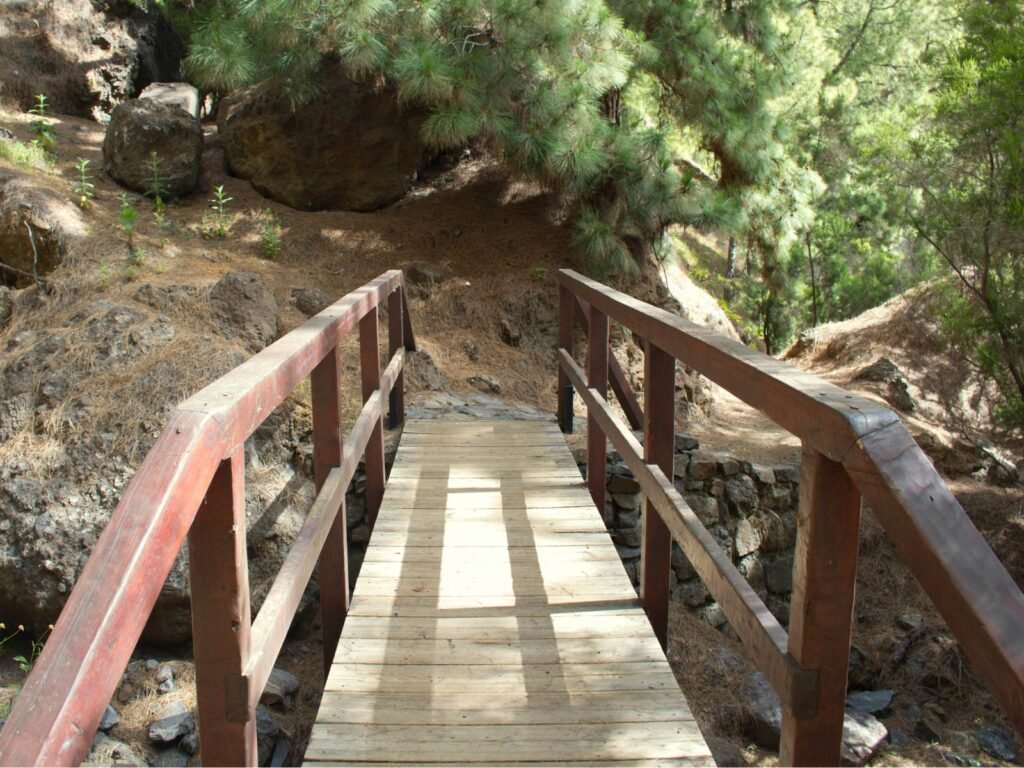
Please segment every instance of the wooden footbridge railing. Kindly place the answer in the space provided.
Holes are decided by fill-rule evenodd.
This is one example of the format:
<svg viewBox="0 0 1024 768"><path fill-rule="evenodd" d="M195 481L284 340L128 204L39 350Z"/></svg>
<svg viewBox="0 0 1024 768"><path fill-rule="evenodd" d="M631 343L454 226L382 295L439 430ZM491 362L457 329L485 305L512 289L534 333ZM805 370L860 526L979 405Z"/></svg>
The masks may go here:
<svg viewBox="0 0 1024 768"><path fill-rule="evenodd" d="M1024 732L1024 597L893 412L568 270L560 272L559 413L563 430L571 430L573 389L588 407L588 487L599 510L604 506L607 437L617 447L646 494L642 553L641 600L657 639L665 646L672 539L677 541L783 701L782 764L838 766L852 617L861 499L870 506L1019 731ZM402 375L405 351L415 349L399 271L391 271L353 292L178 407L115 510L0 735L0 765L66 765L81 762L181 546L188 538L202 762L206 765L256 765L255 709L309 577L318 563L326 668L333 661L349 601L344 499L360 456L366 455L368 514L373 521L385 492L382 420L385 399L390 397L392 426L403 418ZM672 485L675 360L682 361L762 411L803 440L803 455L790 628L786 633ZM316 500L255 621L250 614L245 542L244 443L306 376L311 377ZM344 440L340 429L339 342L358 326L363 409ZM646 343L643 408L609 350L609 319L630 329ZM520 478L516 507L487 518L522 528L538 500L545 541L558 539L558 512L545 508L551 477L541 473L528 500ZM509 438L493 438L481 457L466 456L461 443L433 453L427 429L410 453L436 461L454 456L469 469L487 464L499 482ZM406 474L390 519L392 534L428 521L407 507L412 475ZM515 579L542 591L531 595L532 627L550 620L551 605L536 602L550 585L543 567ZM630 734L648 733L634 721L605 744L603 726L589 725L587 744L628 754ZM544 727L548 740L562 738L543 722L511 727L522 760L536 760L534 743L521 735ZM606 399L609 376L631 425L644 425L643 446L617 418ZM390 360L382 373L379 359L378 306L388 302ZM586 373L573 357L574 317L589 336ZM424 486L433 501L452 495L434 467ZM421 551L409 574L434 573L439 554ZM363 613L399 627L430 606L414 604L411 615ZM558 546L537 561L539 548L517 553L515 563L541 565L557 555ZM514 618L520 594L503 595L498 619ZM430 725L435 714L407 708L390 714ZM471 730L474 740L509 713L478 712L484 730ZM393 573L394 545L376 565L381 573ZM385 724L372 732L382 745L399 726ZM431 507L430 519L447 520L446 507ZM419 550L440 534L419 532ZM427 683L447 673L419 669ZM587 599L572 587L572 596L585 611ZM552 465L552 443L538 448ZM658 733L676 733L675 726L661 722ZM474 612L489 607L473 597ZM578 630L594 631L581 617ZM378 664L372 652L360 663ZM583 523L568 519L570 533Z"/></svg>
<svg viewBox="0 0 1024 768"><path fill-rule="evenodd" d="M870 507L1019 732L1024 733L1024 596L894 412L567 269L560 272L559 413L563 431L572 430L572 392L577 391L588 409L588 485L596 506L604 509L606 436L633 472L646 497L642 551L641 599L659 639L666 640L672 538L677 542L780 697L784 708L780 761L784 765L838 765L843 724L857 557L861 499ZM802 439L803 450L790 623L788 635L673 486L673 410L676 359L703 374ZM636 403L608 351L609 318L641 337L645 343L644 445L617 418L606 400L609 370L628 419L636 424ZM574 317L581 319L588 338L586 373L573 357Z"/></svg>
<svg viewBox="0 0 1024 768"><path fill-rule="evenodd" d="M256 765L255 709L310 576L318 563L326 668L331 664L349 602L344 494L365 452L368 513L372 521L385 485L382 420L385 400L390 396L392 425L403 418L402 375L405 351L415 349L410 321L404 309L403 273L391 270L350 294L177 407L113 513L0 734L0 762L4 765L69 765L81 762L181 547L188 539L201 754L204 765ZM319 494L257 617L251 622L247 571L244 472L244 442L307 375L311 378L315 481ZM339 342L358 326L363 407L345 442L340 429ZM381 374L378 343L378 305L387 300L390 360Z"/></svg>

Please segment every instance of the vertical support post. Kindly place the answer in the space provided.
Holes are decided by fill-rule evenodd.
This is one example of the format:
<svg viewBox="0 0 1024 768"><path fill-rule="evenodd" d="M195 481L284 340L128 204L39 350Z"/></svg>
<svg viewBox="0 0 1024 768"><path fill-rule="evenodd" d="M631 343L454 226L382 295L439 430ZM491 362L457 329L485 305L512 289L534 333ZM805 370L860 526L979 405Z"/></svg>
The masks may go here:
<svg viewBox="0 0 1024 768"><path fill-rule="evenodd" d="M402 291L399 287L388 297L389 349L389 361L400 348L405 345L403 315L405 310ZM403 423L405 414L404 399L404 370L399 372L394 386L389 396L389 411L388 428L393 430Z"/></svg>
<svg viewBox="0 0 1024 768"><path fill-rule="evenodd" d="M644 401L645 423L644 458L647 463L656 464L671 481L673 476L674 442L675 358L652 343L647 343L645 355L645 397ZM667 649L671 558L671 535L663 519L653 504L648 499L644 506L641 560L641 600L652 627L663 649Z"/></svg>
<svg viewBox="0 0 1024 768"><path fill-rule="evenodd" d="M361 319L359 325L362 399L364 404L380 386L381 376L380 366L378 309L376 306ZM376 420L366 448L365 461L367 479L366 492L366 501L368 525L372 531L383 497L385 484L385 475L382 416Z"/></svg>
<svg viewBox="0 0 1024 768"><path fill-rule="evenodd" d="M802 460L788 651L802 668L819 670L819 693L815 717L804 720L798 719L784 704L779 764L797 766L820 765L839 765L844 716L849 652L852 624L859 535L860 494L842 466L805 445Z"/></svg>
<svg viewBox="0 0 1024 768"><path fill-rule="evenodd" d="M345 505L343 501L318 558L318 578L320 590L321 614L325 674L329 671L349 606L350 600L348 568L347 533ZM313 370L311 376L315 482L318 492L323 485L331 469L340 466L343 450L340 422L340 352L336 346Z"/></svg>
<svg viewBox="0 0 1024 768"><path fill-rule="evenodd" d="M251 619L247 570L244 474L244 448L239 447L234 454L220 463L188 535L190 580L192 591L193 642L197 684L201 759L205 765L256 766L258 760L255 719L244 671L250 652Z"/></svg>
<svg viewBox="0 0 1024 768"><path fill-rule="evenodd" d="M603 397L607 397L608 367L608 343L609 325L607 315L592 306L591 315L590 332L588 342L588 389L594 390ZM606 491L606 437L596 418L588 409L587 453L587 481L591 496L600 513L604 514Z"/></svg>
<svg viewBox="0 0 1024 768"><path fill-rule="evenodd" d="M573 327L574 298L572 293L563 286L559 286L559 325L558 346L564 348L571 358L574 350ZM561 431L565 434L573 434L573 390L567 375L559 364L557 391L557 406L558 420Z"/></svg>

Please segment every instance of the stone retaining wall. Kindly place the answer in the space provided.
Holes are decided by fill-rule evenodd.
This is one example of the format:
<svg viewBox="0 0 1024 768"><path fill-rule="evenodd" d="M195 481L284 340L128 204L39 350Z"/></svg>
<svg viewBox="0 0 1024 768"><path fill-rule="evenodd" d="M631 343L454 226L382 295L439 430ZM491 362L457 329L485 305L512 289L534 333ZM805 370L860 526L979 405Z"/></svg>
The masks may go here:
<svg viewBox="0 0 1024 768"><path fill-rule="evenodd" d="M765 465L742 460L727 452L701 451L697 439L684 435L675 437L674 480L676 487L700 519L782 624L788 624L798 500L799 468L791 465ZM607 498L603 518L634 585L639 583L642 494L638 483L617 452L610 452L607 470ZM673 543L672 566L672 593L711 625L725 629L726 618L678 547Z"/></svg>

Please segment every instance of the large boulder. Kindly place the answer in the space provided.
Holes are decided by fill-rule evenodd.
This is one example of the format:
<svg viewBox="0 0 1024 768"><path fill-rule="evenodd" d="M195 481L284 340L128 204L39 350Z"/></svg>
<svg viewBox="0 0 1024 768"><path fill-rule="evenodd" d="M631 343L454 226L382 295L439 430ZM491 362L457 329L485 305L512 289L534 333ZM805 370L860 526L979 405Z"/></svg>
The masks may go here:
<svg viewBox="0 0 1024 768"><path fill-rule="evenodd" d="M153 172L150 165L153 152L158 159L158 176L163 187L164 200L187 195L195 189L198 180L203 142L202 126L197 118L182 109L147 98L128 100L113 110L103 143L104 162L110 175L121 184L140 193L152 192Z"/></svg>
<svg viewBox="0 0 1024 768"><path fill-rule="evenodd" d="M322 93L315 101L294 110L285 102L264 97L251 90L234 95L221 104L217 122L230 172L253 183L254 187L267 197L297 209L371 211L393 203L403 196L424 161L424 148L418 136L423 114L400 109L394 88L382 82L356 82L335 64L322 73Z"/></svg>
<svg viewBox="0 0 1024 768"><path fill-rule="evenodd" d="M143 89L139 96L140 99L149 99L168 106L178 107L196 118L200 118L200 97L198 89L189 83L177 82L172 83L154 82Z"/></svg>

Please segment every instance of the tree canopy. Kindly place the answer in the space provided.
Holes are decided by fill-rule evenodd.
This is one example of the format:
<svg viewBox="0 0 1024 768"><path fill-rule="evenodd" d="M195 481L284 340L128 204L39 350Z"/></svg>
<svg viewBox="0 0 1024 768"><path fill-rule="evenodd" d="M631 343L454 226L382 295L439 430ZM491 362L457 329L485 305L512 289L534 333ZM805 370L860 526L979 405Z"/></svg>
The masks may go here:
<svg viewBox="0 0 1024 768"><path fill-rule="evenodd" d="M403 101L429 109L423 138L440 149L485 142L517 173L557 189L570 206L577 245L597 269L629 273L639 262L669 253L673 225L711 230L729 239L724 296L749 322L770 352L778 351L799 328L851 316L926 278L952 278L943 316L953 339L984 338L970 353L979 370L1001 384L1000 412L1008 425L1024 425L1024 283L1019 255L1023 209L1021 182L1022 39L1019 0L975 4L951 0L327 0L209 0L191 8L189 70L203 86L222 93L254 83L286 95L298 106L315 95L315 72L326 57L338 59L356 76L386 76Z"/></svg>

